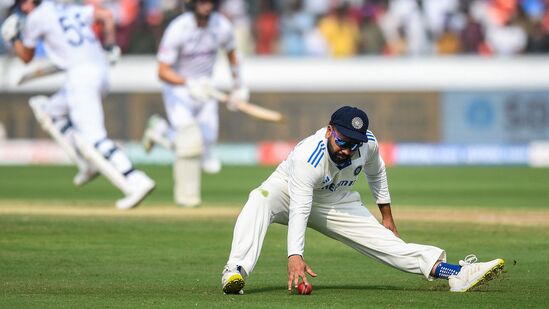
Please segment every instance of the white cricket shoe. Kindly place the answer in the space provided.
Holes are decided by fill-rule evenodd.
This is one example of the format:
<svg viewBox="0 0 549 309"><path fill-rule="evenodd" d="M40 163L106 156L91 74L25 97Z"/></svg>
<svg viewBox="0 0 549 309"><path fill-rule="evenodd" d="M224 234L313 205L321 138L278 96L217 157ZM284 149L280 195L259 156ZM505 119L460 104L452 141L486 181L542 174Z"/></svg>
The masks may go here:
<svg viewBox="0 0 549 309"><path fill-rule="evenodd" d="M142 143L144 148L146 152L150 152L155 144L160 141L167 139L164 136L167 131L169 126L166 120L160 116L155 114L148 119L146 128L142 139Z"/></svg>
<svg viewBox="0 0 549 309"><path fill-rule="evenodd" d="M462 267L460 271L457 275L453 275L449 277L450 292L465 292L482 285L491 280L496 278L502 271L504 267L504 260L499 258L488 262L477 263L477 256L470 254L464 260L460 260L459 263Z"/></svg>
<svg viewBox="0 0 549 309"><path fill-rule="evenodd" d="M144 173L141 171L136 170L128 175L128 181L132 188L132 192L128 194L123 198L116 202L116 208L123 210L131 209L137 206L155 187L155 182L151 179Z"/></svg>
<svg viewBox="0 0 549 309"><path fill-rule="evenodd" d="M221 163L219 159L214 157L210 157L208 158L204 158L201 163L201 167L203 171L209 174L216 174L220 172L221 168Z"/></svg>
<svg viewBox="0 0 549 309"><path fill-rule="evenodd" d="M92 180L99 175L98 171L94 166L90 165L89 164L86 168L80 169L73 179L73 182L75 186L79 187L84 185Z"/></svg>
<svg viewBox="0 0 549 309"><path fill-rule="evenodd" d="M243 269L239 266L234 267L232 266L226 265L222 273L222 291L226 294L240 294L240 295L244 294L243 288L245 284L244 277L242 274Z"/></svg>

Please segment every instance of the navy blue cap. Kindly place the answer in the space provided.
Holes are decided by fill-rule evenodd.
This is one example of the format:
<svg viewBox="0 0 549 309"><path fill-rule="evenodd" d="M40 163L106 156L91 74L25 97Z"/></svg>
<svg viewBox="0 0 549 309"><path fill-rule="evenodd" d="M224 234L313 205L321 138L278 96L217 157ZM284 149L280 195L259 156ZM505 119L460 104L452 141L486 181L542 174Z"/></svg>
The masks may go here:
<svg viewBox="0 0 549 309"><path fill-rule="evenodd" d="M367 131L369 124L369 120L367 114L359 108L348 106L343 106L336 111L332 114L330 122L340 133L349 138L353 140L364 142L368 142Z"/></svg>

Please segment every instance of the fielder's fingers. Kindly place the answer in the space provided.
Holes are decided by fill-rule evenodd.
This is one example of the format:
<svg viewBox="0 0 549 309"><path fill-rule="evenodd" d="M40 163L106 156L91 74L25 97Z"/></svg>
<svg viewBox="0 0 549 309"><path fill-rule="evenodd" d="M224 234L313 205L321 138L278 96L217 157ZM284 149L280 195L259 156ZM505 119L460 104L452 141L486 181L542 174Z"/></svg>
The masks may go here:
<svg viewBox="0 0 549 309"><path fill-rule="evenodd" d="M288 291L290 291L291 293L292 289L293 273L291 273L290 275L289 273L288 287Z"/></svg>
<svg viewBox="0 0 549 309"><path fill-rule="evenodd" d="M308 265L306 268L306 272L313 277L316 277L317 275Z"/></svg>
<svg viewBox="0 0 549 309"><path fill-rule="evenodd" d="M307 287L309 284L307 278L308 277L304 274L302 277L302 281Z"/></svg>
<svg viewBox="0 0 549 309"><path fill-rule="evenodd" d="M299 278L302 277L302 279L305 275L303 273L299 273L295 276L294 277L294 285L297 289L299 282Z"/></svg>

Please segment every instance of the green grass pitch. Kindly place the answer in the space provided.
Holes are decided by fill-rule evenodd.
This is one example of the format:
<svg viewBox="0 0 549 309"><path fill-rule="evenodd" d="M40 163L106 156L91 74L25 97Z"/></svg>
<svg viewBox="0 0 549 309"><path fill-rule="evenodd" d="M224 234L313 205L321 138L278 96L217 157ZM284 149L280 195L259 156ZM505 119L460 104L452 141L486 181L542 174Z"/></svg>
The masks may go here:
<svg viewBox="0 0 549 309"><path fill-rule="evenodd" d="M367 307L404 308L446 307L455 308L502 308L545 307L549 299L549 275L547 259L549 255L549 223L534 225L484 224L395 220L405 241L435 245L446 249L451 263L473 252L482 260L503 257L506 261L506 270L501 277L478 291L460 294L449 293L446 281L428 282L421 277L397 271L363 256L351 249L312 230L307 231L306 259L319 276L311 280L314 290L311 296L289 295L286 290L286 227L278 225L270 226L258 265L247 283L245 296L223 295L220 290L220 274L230 248L235 216L206 218L178 216L131 216L132 212L115 216L98 214L80 215L8 211L17 207L69 209L102 209L114 212L114 200L122 196L101 177L84 188L74 188L71 183L75 169L70 167L0 167L0 308L7 308L177 308L199 307L208 308L325 308L363 308ZM549 211L549 171L545 169L513 168L399 168L388 170L394 210L403 205L409 209L437 208L454 210L494 212L520 210L544 214ZM204 209L238 208L245 202L248 192L269 175L273 168L245 167L225 167L221 174L204 176ZM149 209L180 211L172 203L171 167L143 166L157 182L158 188L134 213ZM357 184L368 206L373 205L365 180Z"/></svg>

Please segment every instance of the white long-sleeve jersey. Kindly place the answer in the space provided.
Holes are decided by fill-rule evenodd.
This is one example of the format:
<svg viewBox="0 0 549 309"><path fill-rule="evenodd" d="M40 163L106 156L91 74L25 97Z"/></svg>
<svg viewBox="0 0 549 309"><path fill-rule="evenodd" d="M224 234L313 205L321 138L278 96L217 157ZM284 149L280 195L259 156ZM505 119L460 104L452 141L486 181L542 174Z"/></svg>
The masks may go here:
<svg viewBox="0 0 549 309"><path fill-rule="evenodd" d="M363 144L352 156L350 165L342 168L332 161L329 155L327 147L328 141L325 136L327 128L322 128L313 135L301 141L265 182L285 182L290 201L289 208L288 235L288 255L298 254L303 256L305 233L311 208L317 205L336 205L342 203L362 203L359 193L352 190L361 172L365 174L371 191L378 204L390 203L390 197L384 162L379 153L379 146L375 137L372 132L368 131L368 142Z"/></svg>
<svg viewBox="0 0 549 309"><path fill-rule="evenodd" d="M54 1L44 1L31 12L27 17L25 23L22 40L24 46L30 48L35 48L39 40L43 41L44 47L47 55L54 64L63 69L67 69L78 65L91 63L106 65L106 58L100 43L92 29L94 8L91 6L71 5L53 2Z"/></svg>
<svg viewBox="0 0 549 309"><path fill-rule="evenodd" d="M170 23L163 35L157 55L157 60L170 65L179 74L185 77L195 78L204 77L211 77L218 50L223 49L228 52L234 50L235 46L235 40L232 26L228 19L214 11L210 16L207 26L203 28L198 26L195 16L193 12L185 12Z"/></svg>

